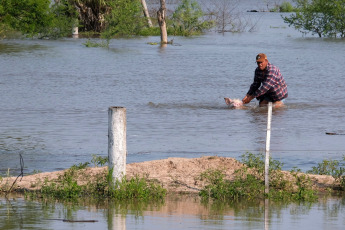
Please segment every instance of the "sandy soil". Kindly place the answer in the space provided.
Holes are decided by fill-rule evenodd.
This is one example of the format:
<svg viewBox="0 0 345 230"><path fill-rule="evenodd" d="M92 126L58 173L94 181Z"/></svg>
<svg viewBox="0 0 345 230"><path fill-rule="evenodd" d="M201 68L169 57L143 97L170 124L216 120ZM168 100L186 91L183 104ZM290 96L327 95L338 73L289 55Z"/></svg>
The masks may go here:
<svg viewBox="0 0 345 230"><path fill-rule="evenodd" d="M235 171L243 166L240 162L232 158L209 156L198 158L170 158L159 160L137 163L127 164L126 169L126 173L127 177L137 176L145 176L149 179L159 182L168 192L177 193L198 193L205 185L205 181L201 180L200 175L202 173L209 169L217 169L224 170L227 179L232 179ZM35 190L40 189L41 182L47 179L50 181L55 180L65 172L63 171L58 171L54 172L48 172L32 175L28 175L18 179L12 190L14 191L27 190ZM332 176L314 175L309 175L313 182L315 187L320 190L324 190L325 188L334 186L335 181ZM87 175L88 179L96 176L98 174L103 173L108 169L105 167L86 168L84 175ZM9 178L3 178L0 182L0 190L7 192L17 177L11 177ZM83 183L83 179L82 178L77 181Z"/></svg>

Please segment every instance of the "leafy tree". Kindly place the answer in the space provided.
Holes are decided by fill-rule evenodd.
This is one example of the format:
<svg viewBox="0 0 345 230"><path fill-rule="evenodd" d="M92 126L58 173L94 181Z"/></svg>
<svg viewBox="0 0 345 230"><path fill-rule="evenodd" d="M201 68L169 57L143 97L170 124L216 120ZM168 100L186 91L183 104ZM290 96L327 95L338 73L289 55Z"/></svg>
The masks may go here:
<svg viewBox="0 0 345 230"><path fill-rule="evenodd" d="M303 33L309 33L316 34L320 37L345 37L345 0L295 0L297 7L297 11L296 13L286 17L283 17L284 21L298 30Z"/></svg>
<svg viewBox="0 0 345 230"><path fill-rule="evenodd" d="M5 12L3 7L0 3L0 39L4 38L6 37L6 33L10 30L9 26L4 22L4 18Z"/></svg>
<svg viewBox="0 0 345 230"><path fill-rule="evenodd" d="M68 1L70 0L55 0L55 4L51 5L50 11L51 9L52 19L51 24L47 27L43 28L41 32L41 37L58 38L58 37L67 36L71 34L71 31L73 27L78 25L77 20L78 15L76 10L74 6Z"/></svg>
<svg viewBox="0 0 345 230"><path fill-rule="evenodd" d="M141 2L137 0L113 0L108 2L109 6L111 9L109 13L105 16L106 27L105 31L102 33L102 37L109 39L116 36L123 36L138 35L143 28L147 25L147 20L143 17L143 13L142 9Z"/></svg>
<svg viewBox="0 0 345 230"><path fill-rule="evenodd" d="M0 0L0 19L2 23L2 26L7 26L24 34L30 37L36 36L40 38L47 37L54 38L67 35L66 34L71 32L72 24L74 21L72 17L72 9L66 0L60 0L53 4L52 5L51 0Z"/></svg>
<svg viewBox="0 0 345 230"><path fill-rule="evenodd" d="M41 32L42 28L46 27L50 25L53 19L50 13L50 0L2 0L1 3L2 8L5 9L2 14L2 18L3 22L13 28L31 36Z"/></svg>
<svg viewBox="0 0 345 230"><path fill-rule="evenodd" d="M205 30L210 28L214 25L212 21L208 21L202 20L204 14L201 8L198 3L194 0L182 0L181 4L177 8L174 12L172 16L172 26L174 30L175 34L179 35L188 36L195 34L200 34Z"/></svg>

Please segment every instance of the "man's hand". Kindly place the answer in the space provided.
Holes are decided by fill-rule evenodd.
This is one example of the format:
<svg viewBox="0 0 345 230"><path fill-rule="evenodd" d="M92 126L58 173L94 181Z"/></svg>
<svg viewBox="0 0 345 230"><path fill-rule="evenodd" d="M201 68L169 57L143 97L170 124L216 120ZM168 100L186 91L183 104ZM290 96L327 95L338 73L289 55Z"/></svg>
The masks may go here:
<svg viewBox="0 0 345 230"><path fill-rule="evenodd" d="M247 94L242 100L243 103L246 104L250 102L254 97L250 95Z"/></svg>

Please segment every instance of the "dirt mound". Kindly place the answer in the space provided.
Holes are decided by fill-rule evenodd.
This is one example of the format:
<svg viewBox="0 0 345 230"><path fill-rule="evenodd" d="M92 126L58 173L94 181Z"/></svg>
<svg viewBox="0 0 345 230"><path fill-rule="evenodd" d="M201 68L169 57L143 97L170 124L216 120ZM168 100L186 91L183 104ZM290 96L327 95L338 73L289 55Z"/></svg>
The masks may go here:
<svg viewBox="0 0 345 230"><path fill-rule="evenodd" d="M137 163L127 164L126 169L126 173L128 178L135 176L146 177L159 183L169 192L190 193L195 193L200 191L205 185L203 180L201 180L200 175L208 169L218 169L224 171L226 174L226 179L232 179L235 171L243 167L243 164L232 158L212 156L207 156L199 158L170 158L159 160ZM42 183L46 179L50 181L55 180L61 175L63 175L64 171L59 171L55 172L48 172L25 176L21 179L20 177L13 188L13 190L39 190ZM334 185L334 178L330 176L313 175L309 175L317 188L323 189ZM83 173L89 179L107 171L107 167L86 168ZM17 177L11 177L9 178L3 178L0 182L0 189L7 192ZM77 181L83 184L83 179L82 178Z"/></svg>

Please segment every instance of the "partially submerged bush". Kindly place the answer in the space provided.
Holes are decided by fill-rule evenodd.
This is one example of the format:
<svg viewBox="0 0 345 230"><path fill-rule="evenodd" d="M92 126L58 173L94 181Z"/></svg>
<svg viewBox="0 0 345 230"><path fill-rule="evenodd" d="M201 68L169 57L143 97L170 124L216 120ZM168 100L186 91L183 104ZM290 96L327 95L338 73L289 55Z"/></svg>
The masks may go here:
<svg viewBox="0 0 345 230"><path fill-rule="evenodd" d="M188 36L200 34L206 30L210 29L214 25L213 21L208 21L203 19L204 13L201 8L197 1L193 0L182 0L181 4L177 8L173 14L171 18L171 22L174 33L176 35Z"/></svg>
<svg viewBox="0 0 345 230"><path fill-rule="evenodd" d="M283 1L285 2L281 2L283 3L279 5L275 5L277 6L269 11L273 12L292 12L296 11L295 7L293 7L291 3L286 1Z"/></svg>
<svg viewBox="0 0 345 230"><path fill-rule="evenodd" d="M200 192L200 196L204 198L211 198L216 200L229 201L239 200L240 198L249 200L258 199L263 199L267 197L276 200L281 200L286 201L290 200L303 201L315 201L317 198L313 189L312 191L312 184L310 178L304 174L292 173L291 174L295 180L293 181L288 180L281 170L282 164L278 161L270 159L270 179L269 183L270 187L269 194L265 195L264 170L264 158L263 154L256 155L249 153L242 156L243 162L241 162L247 165L235 172L235 179L231 180L225 180L225 174L220 170L208 170L201 175L209 184Z"/></svg>

